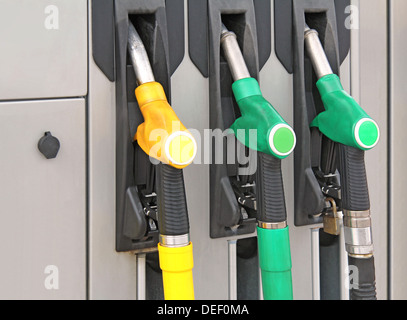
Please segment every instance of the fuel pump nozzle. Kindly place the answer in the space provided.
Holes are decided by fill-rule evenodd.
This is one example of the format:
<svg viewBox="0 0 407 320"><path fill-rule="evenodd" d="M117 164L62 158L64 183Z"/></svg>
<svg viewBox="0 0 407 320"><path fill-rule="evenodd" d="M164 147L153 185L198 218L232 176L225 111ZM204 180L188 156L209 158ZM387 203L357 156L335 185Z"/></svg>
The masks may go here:
<svg viewBox="0 0 407 320"><path fill-rule="evenodd" d="M257 151L258 161L256 176L256 195L257 209L259 261L261 270L263 294L265 300L293 300L291 268L291 258L288 227L281 167L281 160L287 157L293 151L296 141L295 133L267 100L263 97L257 80L251 77L240 49L235 34L222 25L221 44L234 81L232 88L235 98L242 115L231 127L239 141L247 147ZM256 130L257 138L253 140L249 134L251 130Z"/></svg>
<svg viewBox="0 0 407 320"><path fill-rule="evenodd" d="M350 95L344 91L338 76L333 73L326 55L318 36L317 31L306 27L304 35L306 50L311 61L318 79L317 86L321 95L326 111L320 113L312 122L311 126L320 128L322 132L331 140L358 149L366 151L371 149L378 144L380 133L377 123L368 115Z"/></svg>
<svg viewBox="0 0 407 320"><path fill-rule="evenodd" d="M160 234L158 247L160 264L163 274L164 296L166 300L194 300L193 276L192 274L193 264L192 244L189 237L189 223L182 169L189 165L194 159L197 148L195 140L178 118L168 102L162 86L155 79L143 42L131 22L129 20L128 39L128 49L138 84L135 93L144 121L138 128L134 139L145 153L161 162L155 166L155 186L157 197L157 215Z"/></svg>
<svg viewBox="0 0 407 320"><path fill-rule="evenodd" d="M222 25L221 44L224 54L229 66L234 82L232 86L233 93L241 111L242 115L231 127L235 134L238 140L251 149L267 154L271 155L279 159L283 159L290 155L295 148L296 138L294 131L279 114L268 101L263 98L258 81L251 77L240 49L235 34ZM253 141L250 137L250 130L257 130L257 141Z"/></svg>
<svg viewBox="0 0 407 320"><path fill-rule="evenodd" d="M348 265L356 267L359 275L359 283L350 284L350 300L376 300L375 273L371 225L370 204L364 158L365 151L372 149L378 143L380 134L378 126L349 94L344 91L338 76L333 73L316 30L311 29L307 26L304 32L305 45L308 56L311 61L318 80L316 84L321 96L325 109L313 121L311 126L319 129L321 133L334 142L339 150L339 165L341 188L341 203L343 214L345 244L348 255Z"/></svg>
<svg viewBox="0 0 407 320"><path fill-rule="evenodd" d="M137 80L138 86L135 91L135 94L145 121L138 128L135 137L141 147L149 156L173 167L180 169L184 168L192 163L197 151L196 141L179 119L172 108L168 103L163 87L155 79L145 48L141 39L133 25L129 23L128 49Z"/></svg>

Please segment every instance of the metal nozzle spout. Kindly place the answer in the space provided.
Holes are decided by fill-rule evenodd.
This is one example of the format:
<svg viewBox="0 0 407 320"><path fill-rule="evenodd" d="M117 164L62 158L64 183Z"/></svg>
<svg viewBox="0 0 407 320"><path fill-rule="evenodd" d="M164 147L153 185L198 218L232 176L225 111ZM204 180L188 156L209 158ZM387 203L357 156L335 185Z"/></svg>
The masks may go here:
<svg viewBox="0 0 407 320"><path fill-rule="evenodd" d="M310 28L306 24L304 32L304 38L306 50L314 68L314 70L318 78L319 79L325 76L333 73L330 65L326 55L319 38L318 33L316 30Z"/></svg>
<svg viewBox="0 0 407 320"><path fill-rule="evenodd" d="M237 41L235 33L230 32L222 22L221 34L221 38L220 42L224 52L225 57L228 63L232 76L235 81L246 78L250 78L250 74L248 70L242 54Z"/></svg>
<svg viewBox="0 0 407 320"><path fill-rule="evenodd" d="M154 82L155 78L152 70L146 50L142 41L133 24L129 20L128 37L128 50L131 57L132 63L135 73L137 81L139 85L150 82Z"/></svg>

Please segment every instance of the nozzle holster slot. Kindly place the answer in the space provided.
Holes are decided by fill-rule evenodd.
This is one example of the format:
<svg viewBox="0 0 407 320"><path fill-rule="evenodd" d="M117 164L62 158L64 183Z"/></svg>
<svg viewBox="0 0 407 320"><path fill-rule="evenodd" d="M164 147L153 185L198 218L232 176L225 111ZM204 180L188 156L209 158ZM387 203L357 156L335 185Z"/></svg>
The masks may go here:
<svg viewBox="0 0 407 320"><path fill-rule="evenodd" d="M233 95L232 88L233 81L227 61L223 56L220 43L221 27L222 21L232 31L236 34L238 42L244 56L247 67L251 74L256 77L258 76L258 59L256 34L253 34L255 22L254 7L249 1L239 1L226 5L225 1L214 1L208 0L209 28L209 69L210 95L210 129L220 129L225 132L241 114ZM228 164L225 158L218 164L212 159L210 178L210 237L215 238L252 233L255 229L255 218L252 214L253 210L246 206L253 188L245 188L241 186L253 183L253 176L239 175L238 152L246 154L246 147L238 142L233 134L227 137L228 143L223 143L223 154L227 155L230 147L236 147L235 159L232 164ZM221 152L216 146L212 148L214 154ZM235 187L232 187L232 181Z"/></svg>
<svg viewBox="0 0 407 320"><path fill-rule="evenodd" d="M116 251L141 251L156 247L159 240L159 234L156 209L157 209L156 176L160 172L134 139L138 127L144 120L135 97L135 90L138 84L128 52L128 33L129 21L133 24L144 44L154 74L155 80L161 84L169 101L171 92L170 77L182 60L184 53L184 38L179 34L184 32L183 20L179 18L179 14L183 12L184 4L183 0L152 0L148 1L134 0L116 0L115 4L115 59L116 81Z"/></svg>
<svg viewBox="0 0 407 320"><path fill-rule="evenodd" d="M271 36L264 26L257 28L258 22L269 26L271 9L269 1L237 0L233 1L221 0L189 1L189 51L191 59L205 77L209 77L210 103L210 128L214 134L215 130L221 133L212 140L212 157L210 167L210 238L218 238L253 233L256 229L256 208L255 169L251 170L250 161L258 161L256 152L247 148L236 139L230 127L241 115L239 107L236 102L232 89L233 80L228 63L225 58L220 43L221 37L222 23L231 31L235 33L248 70L252 78L258 78L260 68L264 65L271 53ZM250 162L245 165L241 163L242 156ZM219 161L220 155L224 158ZM201 36L206 33L208 37ZM256 39L261 38L261 43Z"/></svg>
<svg viewBox="0 0 407 320"><path fill-rule="evenodd" d="M275 18L275 45L276 55L289 73L293 73L294 97L294 127L298 140L294 155L295 215L294 221L296 226L302 226L322 223L322 213L324 209L326 197L333 197L340 208L339 175L337 169L337 145L321 134L318 129L309 127L312 121L324 108L316 83L318 79L313 68L312 64L305 51L304 38L304 32L306 25L317 31L333 72L339 75L339 67L348 54L350 45L350 32L345 26L345 7L351 4L345 0L294 0L290 1L280 0L275 0L274 6Z"/></svg>

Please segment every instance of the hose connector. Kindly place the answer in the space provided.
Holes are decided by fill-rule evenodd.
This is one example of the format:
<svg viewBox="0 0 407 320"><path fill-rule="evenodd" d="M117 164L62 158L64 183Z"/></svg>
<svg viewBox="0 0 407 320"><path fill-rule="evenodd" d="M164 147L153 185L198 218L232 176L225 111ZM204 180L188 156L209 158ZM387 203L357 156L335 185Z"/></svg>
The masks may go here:
<svg viewBox="0 0 407 320"><path fill-rule="evenodd" d="M361 258L368 258L372 257L374 249L373 246L372 231L370 210L362 211L355 211L343 210L344 235L345 239L345 244L346 250L350 256Z"/></svg>
<svg viewBox="0 0 407 320"><path fill-rule="evenodd" d="M159 234L159 239L160 245L165 247L174 248L186 246L190 244L190 236L189 234L179 235L165 235Z"/></svg>

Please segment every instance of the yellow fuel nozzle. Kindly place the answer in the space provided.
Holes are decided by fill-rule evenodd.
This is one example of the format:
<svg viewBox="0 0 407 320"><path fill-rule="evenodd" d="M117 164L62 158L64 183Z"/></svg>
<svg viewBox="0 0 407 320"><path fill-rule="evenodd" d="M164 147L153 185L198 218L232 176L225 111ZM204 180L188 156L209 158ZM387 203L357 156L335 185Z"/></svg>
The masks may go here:
<svg viewBox="0 0 407 320"><path fill-rule="evenodd" d="M139 106L145 121L138 128L134 138L138 143L144 152L145 152L151 157L176 168L181 169L191 164L195 157L197 150L197 145L194 138L181 122L169 104L162 86L157 82L147 82L136 88L135 93Z"/></svg>

